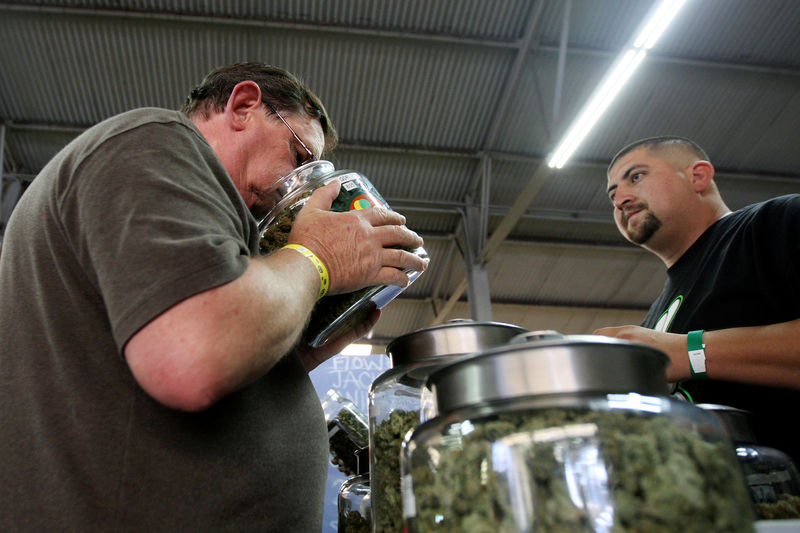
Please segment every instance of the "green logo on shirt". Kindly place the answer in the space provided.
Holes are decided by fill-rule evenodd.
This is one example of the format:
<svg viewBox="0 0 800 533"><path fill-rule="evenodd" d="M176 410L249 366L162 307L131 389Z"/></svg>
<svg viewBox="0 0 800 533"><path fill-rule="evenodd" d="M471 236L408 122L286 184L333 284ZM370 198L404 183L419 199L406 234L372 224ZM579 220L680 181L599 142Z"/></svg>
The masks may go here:
<svg viewBox="0 0 800 533"><path fill-rule="evenodd" d="M663 313L655 325L653 329L660 332L666 332L668 331L675 316L683 301L683 295L678 295Z"/></svg>

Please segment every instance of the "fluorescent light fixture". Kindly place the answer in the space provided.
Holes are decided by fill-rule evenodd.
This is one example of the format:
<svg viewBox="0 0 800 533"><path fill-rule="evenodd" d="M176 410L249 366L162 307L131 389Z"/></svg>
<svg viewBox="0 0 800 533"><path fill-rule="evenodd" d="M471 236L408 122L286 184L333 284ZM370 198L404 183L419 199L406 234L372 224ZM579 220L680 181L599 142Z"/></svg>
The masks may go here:
<svg viewBox="0 0 800 533"><path fill-rule="evenodd" d="M551 168L562 168L567 161L585 138L606 110L645 57L647 51L628 49L609 72L572 125L548 163Z"/></svg>
<svg viewBox="0 0 800 533"><path fill-rule="evenodd" d="M630 45L625 48L581 111L549 159L548 164L550 168L562 168L595 125L645 58L647 51L652 48L687 0L661 0L651 11Z"/></svg>
<svg viewBox="0 0 800 533"><path fill-rule="evenodd" d="M686 2L686 0L667 0L661 2L655 9L649 17L633 44L633 48L641 48L648 50L652 48L663 33Z"/></svg>
<svg viewBox="0 0 800 533"><path fill-rule="evenodd" d="M367 356L371 355L372 347L370 344L355 344L355 343L347 346L341 351L341 355L354 356Z"/></svg>

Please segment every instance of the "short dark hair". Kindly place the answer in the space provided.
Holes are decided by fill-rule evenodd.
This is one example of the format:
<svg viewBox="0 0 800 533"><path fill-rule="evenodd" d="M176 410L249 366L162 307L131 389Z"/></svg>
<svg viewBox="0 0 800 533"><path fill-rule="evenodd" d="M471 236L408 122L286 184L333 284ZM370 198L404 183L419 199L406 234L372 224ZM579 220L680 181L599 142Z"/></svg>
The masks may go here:
<svg viewBox="0 0 800 533"><path fill-rule="evenodd" d="M677 136L657 136L641 139L627 145L618 152L612 159L607 168L607 175L618 160L625 155L638 148L643 147L650 149L667 147L671 145L679 145L689 151L701 160L711 161L706 152L695 142L688 138Z"/></svg>
<svg viewBox="0 0 800 533"><path fill-rule="evenodd" d="M200 84L192 89L180 110L188 116L199 114L208 119L212 111L219 112L223 111L234 88L239 82L251 80L259 85L262 95L262 100L269 103L275 110L309 116L318 119L321 125L325 140L325 152L331 152L338 141L336 130L320 99L302 82L295 76L282 68L257 62L244 62L215 68L203 80Z"/></svg>

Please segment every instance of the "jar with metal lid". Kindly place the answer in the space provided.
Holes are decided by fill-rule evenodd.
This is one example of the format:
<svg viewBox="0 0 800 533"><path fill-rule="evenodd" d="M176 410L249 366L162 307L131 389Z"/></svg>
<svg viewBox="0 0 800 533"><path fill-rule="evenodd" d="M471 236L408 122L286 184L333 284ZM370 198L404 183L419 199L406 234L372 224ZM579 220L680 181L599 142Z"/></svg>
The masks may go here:
<svg viewBox="0 0 800 533"><path fill-rule="evenodd" d="M428 374L440 366L466 357L475 352L507 343L510 339L526 330L517 326L494 322L476 322L469 320L455 320L440 325L415 331L394 339L387 347L387 354L391 359L392 367L374 380L369 390L368 403L370 446L370 466L374 527L375 532L396 532L402 530L402 501L400 491L400 455L402 439L408 431L420 423L420 415L422 408L422 389Z"/></svg>
<svg viewBox="0 0 800 533"><path fill-rule="evenodd" d="M369 533L371 529L371 503L369 475L363 474L349 478L343 482L338 493L338 512L337 529L338 533Z"/></svg>
<svg viewBox="0 0 800 533"><path fill-rule="evenodd" d="M694 405L669 398L665 370L668 360L664 354L646 346L600 336L566 336L561 338L511 344L484 352L443 367L430 375L426 384L433 391L439 415L415 428L404 440L402 457L404 524L408 531L533 532L747 532L754 531L754 519L742 473L727 437L718 420Z"/></svg>
<svg viewBox="0 0 800 533"><path fill-rule="evenodd" d="M795 464L787 454L774 448L762 445L758 441L753 422L753 415L748 411L724 405L703 403L696 406L711 413L719 419L732 441L737 458L742 467L751 499L755 507L757 517L764 520L800 518L800 478Z"/></svg>
<svg viewBox="0 0 800 533"><path fill-rule="evenodd" d="M321 403L327 424L330 454L332 463L338 465L341 470L349 475L360 473L358 453L369 445L367 416L349 399L344 397L335 390L330 389Z"/></svg>
<svg viewBox="0 0 800 533"><path fill-rule="evenodd" d="M341 212L364 209L377 206L391 209L365 176L352 170L336 170L329 161L319 160L305 164L283 177L268 191L273 205L259 222L261 254L267 254L286 245L295 217L314 191L336 179L341 183L341 190L331 207L332 211ZM381 309L408 287L389 285L381 285L364 288L350 293L325 296L316 304L303 337L312 346L316 347L344 334L366 320L375 309ZM405 270L411 284L422 274L418 271ZM409 251L422 258L428 258L427 250L421 247Z"/></svg>

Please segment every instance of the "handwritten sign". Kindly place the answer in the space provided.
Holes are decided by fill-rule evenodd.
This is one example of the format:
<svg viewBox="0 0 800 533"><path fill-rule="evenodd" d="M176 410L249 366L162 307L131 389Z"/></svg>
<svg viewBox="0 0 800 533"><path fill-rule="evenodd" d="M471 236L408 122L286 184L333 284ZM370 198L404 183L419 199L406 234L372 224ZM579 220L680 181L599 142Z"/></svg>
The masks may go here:
<svg viewBox="0 0 800 533"><path fill-rule="evenodd" d="M375 354L368 356L336 356L323 363L309 374L319 397L323 398L329 389L333 389L351 401L368 416L368 392L373 381L381 374L391 368L390 358L384 354ZM348 478L332 464L329 468L326 490L322 533L337 533L338 492L341 484Z"/></svg>

